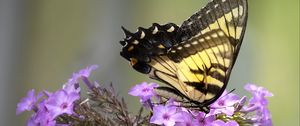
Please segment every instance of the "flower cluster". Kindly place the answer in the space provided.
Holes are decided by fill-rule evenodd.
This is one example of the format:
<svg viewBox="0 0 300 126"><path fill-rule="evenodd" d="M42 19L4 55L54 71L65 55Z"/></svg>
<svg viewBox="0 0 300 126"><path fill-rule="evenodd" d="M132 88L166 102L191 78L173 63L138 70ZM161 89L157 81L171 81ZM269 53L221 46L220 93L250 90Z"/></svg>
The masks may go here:
<svg viewBox="0 0 300 126"><path fill-rule="evenodd" d="M98 67L95 65L93 65L73 74L73 76L63 85L62 89L60 89L54 92L45 91L39 92L35 97L35 92L33 89L28 92L26 97L22 98L20 102L18 103L16 113L17 115L25 111L33 111L34 113L28 121L27 124L29 126L53 126L57 125L56 119L61 115L65 114L68 115L75 115L77 114L73 111L74 109L75 102L80 99L80 92L79 81L80 79L84 81L88 78L91 72L92 71ZM86 86L90 87L93 86L89 83L86 84L90 84Z"/></svg>
<svg viewBox="0 0 300 126"><path fill-rule="evenodd" d="M140 97L141 103L147 107L151 106L153 113L149 123L167 126L240 126L246 126L250 125L259 126L272 126L271 116L269 111L267 107L268 103L266 97L270 97L274 95L262 87L257 86L252 84L245 85L245 90L249 91L252 95L247 104L246 103L246 96L240 97L233 93L224 92L217 101L210 105L210 112L206 114L206 113L199 111L193 110L188 108L180 107L180 103L176 102L171 99L165 104L154 104L154 100L157 100L157 96L153 89L158 86L152 83L148 84L144 82L144 83L137 85L130 90L129 93L131 95Z"/></svg>
<svg viewBox="0 0 300 126"><path fill-rule="evenodd" d="M74 75L57 91L51 92L45 90L35 94L35 90L31 89L23 99L18 103L16 113L17 115L25 111L33 111L33 113L27 122L27 126L83 126L116 126L114 125L124 126L155 125L174 126L247 126L251 125L256 126L272 126L271 114L267 107L268 103L266 97L270 97L274 95L262 87L251 84L245 85L245 89L253 96L247 100L246 96L241 97L231 92L224 92L219 98L219 99L209 106L210 110L208 114L194 109L182 107L180 102L177 102L171 98L165 102L160 101L162 98L156 94L155 89L160 86L152 82L149 84L144 82L133 87L129 92L130 95L139 97L142 106L138 114L133 114L128 111L124 98L118 98L117 94L111 84L108 88L101 86L96 82L90 82L88 78L91 72L97 68L95 64L72 74ZM87 98L81 96L81 91L79 82L83 82L88 89ZM147 114L143 113L143 108L149 109L152 111Z"/></svg>

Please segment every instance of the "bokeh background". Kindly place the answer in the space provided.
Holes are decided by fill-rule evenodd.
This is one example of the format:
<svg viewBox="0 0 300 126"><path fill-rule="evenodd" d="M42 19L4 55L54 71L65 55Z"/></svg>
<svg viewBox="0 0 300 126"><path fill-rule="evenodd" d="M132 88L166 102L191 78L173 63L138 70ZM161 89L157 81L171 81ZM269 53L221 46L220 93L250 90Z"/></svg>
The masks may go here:
<svg viewBox="0 0 300 126"><path fill-rule="evenodd" d="M187 18L206 4L207 0L92 0L0 0L0 121L0 125L20 126L25 125L27 114L15 115L16 103L25 95L28 90L33 88L39 91L45 90L53 91L59 88L71 75L75 71L92 64L99 64L99 69L92 74L92 79L106 85L112 82L121 96L124 96L132 112L136 112L135 108L139 105L138 99L127 94L130 87L143 81L152 82L149 78L133 70L124 59L119 56L120 47L119 42L124 36L121 30L122 25L134 32L138 26L149 27L153 22L164 23L173 22L179 25ZM270 103L269 108L272 113L274 126L299 126L299 0L249 0L249 17L247 29L241 50L231 76L228 89L236 88L235 93L242 95L246 94L242 86L247 83L254 83L263 86L274 93L274 97L269 98Z"/></svg>

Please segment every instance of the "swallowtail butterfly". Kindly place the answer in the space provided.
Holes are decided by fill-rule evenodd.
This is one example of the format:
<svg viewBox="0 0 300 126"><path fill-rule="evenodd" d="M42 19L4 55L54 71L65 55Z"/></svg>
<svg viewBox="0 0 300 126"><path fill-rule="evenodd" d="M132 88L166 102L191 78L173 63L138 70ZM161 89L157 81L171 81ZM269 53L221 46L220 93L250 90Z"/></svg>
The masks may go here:
<svg viewBox="0 0 300 126"><path fill-rule="evenodd" d="M133 68L139 72L149 75L149 77L163 82L169 86L159 87L155 90L157 94L167 99L171 97L185 106L198 108L202 111L209 112L209 105L218 99L224 91L226 87L233 67L239 52L245 31L247 19L247 0L213 0L199 11L186 20L179 26L173 23L162 25L155 23L149 28L145 28L139 27L136 33L132 33L123 27L122 28L125 34L124 40L120 41L122 46L121 56L128 60Z"/></svg>

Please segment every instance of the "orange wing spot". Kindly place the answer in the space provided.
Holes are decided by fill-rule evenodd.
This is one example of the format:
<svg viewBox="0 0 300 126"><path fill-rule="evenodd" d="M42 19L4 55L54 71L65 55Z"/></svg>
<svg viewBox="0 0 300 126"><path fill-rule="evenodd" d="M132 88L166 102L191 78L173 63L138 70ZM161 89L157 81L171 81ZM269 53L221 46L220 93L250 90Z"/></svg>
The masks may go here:
<svg viewBox="0 0 300 126"><path fill-rule="evenodd" d="M134 65L139 61L135 58L130 58L130 65L132 66Z"/></svg>
<svg viewBox="0 0 300 126"><path fill-rule="evenodd" d="M130 46L128 49L128 51L130 51L134 49L134 46Z"/></svg>

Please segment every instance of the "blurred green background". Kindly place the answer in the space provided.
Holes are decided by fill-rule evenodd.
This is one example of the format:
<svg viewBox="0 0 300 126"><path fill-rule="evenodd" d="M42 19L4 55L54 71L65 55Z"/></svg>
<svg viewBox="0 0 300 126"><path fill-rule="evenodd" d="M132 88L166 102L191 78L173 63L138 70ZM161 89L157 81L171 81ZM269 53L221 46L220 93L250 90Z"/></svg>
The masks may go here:
<svg viewBox="0 0 300 126"><path fill-rule="evenodd" d="M128 102L132 112L136 112L135 108L139 105L138 99L127 95L129 88L136 84L144 81L153 82L147 77L133 70L124 59L119 56L120 47L119 42L124 36L121 30L122 25L134 32L138 26L149 27L153 22L162 23L174 22L179 25L187 18L206 4L208 0L89 0L0 0L0 7L0 105L0 125L9 125L14 126L25 125L27 114L15 115L16 103L25 95L28 90L33 88L39 91L45 90L53 91L59 88L70 77L73 72L92 64L97 64L101 67L92 74L92 79L103 84L113 83L121 96L125 97ZM249 17L247 29L240 53L230 79L228 90L235 88L237 94L246 95L243 86L247 83L254 83L263 86L274 93L274 97L269 98L270 102L269 108L272 113L274 126L299 126L299 0L249 0Z"/></svg>

